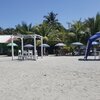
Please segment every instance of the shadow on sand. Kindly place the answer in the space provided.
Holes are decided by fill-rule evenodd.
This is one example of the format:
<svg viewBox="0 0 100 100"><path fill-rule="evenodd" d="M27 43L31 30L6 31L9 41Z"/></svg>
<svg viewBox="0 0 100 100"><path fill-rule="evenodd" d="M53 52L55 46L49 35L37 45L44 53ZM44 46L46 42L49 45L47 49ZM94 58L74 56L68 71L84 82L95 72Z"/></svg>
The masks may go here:
<svg viewBox="0 0 100 100"><path fill-rule="evenodd" d="M100 61L100 59L86 59L82 58L84 59L77 59L80 61Z"/></svg>

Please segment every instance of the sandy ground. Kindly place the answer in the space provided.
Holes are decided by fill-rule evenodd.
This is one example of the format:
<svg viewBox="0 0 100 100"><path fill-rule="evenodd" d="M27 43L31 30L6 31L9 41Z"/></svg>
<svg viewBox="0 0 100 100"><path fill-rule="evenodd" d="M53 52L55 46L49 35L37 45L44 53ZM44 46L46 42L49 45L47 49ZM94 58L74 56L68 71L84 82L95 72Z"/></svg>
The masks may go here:
<svg viewBox="0 0 100 100"><path fill-rule="evenodd" d="M67 57L69 56L63 57L65 56L61 57L47 56L42 59L40 58L36 61L29 60L21 61L15 60L13 61L12 62L10 57L0 57L0 100L100 100L100 61L79 61L78 59L83 57Z"/></svg>

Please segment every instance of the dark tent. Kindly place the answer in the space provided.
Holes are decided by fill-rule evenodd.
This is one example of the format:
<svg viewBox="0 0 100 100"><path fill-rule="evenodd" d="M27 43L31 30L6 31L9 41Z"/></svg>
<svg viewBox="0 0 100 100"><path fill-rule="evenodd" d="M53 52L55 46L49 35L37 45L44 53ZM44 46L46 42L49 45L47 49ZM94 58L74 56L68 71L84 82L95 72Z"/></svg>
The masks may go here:
<svg viewBox="0 0 100 100"><path fill-rule="evenodd" d="M90 49L92 45L92 42L99 38L100 38L100 32L97 32L97 33L89 38L86 49L85 56L84 58L87 59L88 55L89 55Z"/></svg>

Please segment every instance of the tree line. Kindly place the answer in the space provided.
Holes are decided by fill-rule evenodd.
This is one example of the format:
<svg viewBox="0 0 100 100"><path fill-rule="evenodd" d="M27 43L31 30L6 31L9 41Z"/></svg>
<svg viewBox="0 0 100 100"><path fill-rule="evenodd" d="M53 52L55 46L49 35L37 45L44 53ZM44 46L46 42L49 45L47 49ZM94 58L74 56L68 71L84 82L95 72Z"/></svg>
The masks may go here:
<svg viewBox="0 0 100 100"><path fill-rule="evenodd" d="M86 44L89 37L96 33L96 32L100 31L100 13L97 13L95 17L90 17L86 19L83 22L80 18L79 20L67 23L68 27L65 28L59 21L57 18L57 15L59 15L53 12L48 13L46 16L42 17L44 18L42 23L41 24L32 26L32 24L28 24L24 22L22 22L22 23L15 26L15 28L10 28L2 29L4 28L0 27L0 35L8 35L20 33L21 34L38 34L44 37L43 38L44 43L47 43L51 45L54 45L59 42L62 42L68 45L73 42L83 42L81 43Z"/></svg>

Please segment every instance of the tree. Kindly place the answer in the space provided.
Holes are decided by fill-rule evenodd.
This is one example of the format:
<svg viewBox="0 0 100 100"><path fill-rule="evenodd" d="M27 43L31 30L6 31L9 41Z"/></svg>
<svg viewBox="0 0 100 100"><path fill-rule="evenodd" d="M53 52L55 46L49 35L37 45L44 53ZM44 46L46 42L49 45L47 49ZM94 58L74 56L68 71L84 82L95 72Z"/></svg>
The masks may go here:
<svg viewBox="0 0 100 100"><path fill-rule="evenodd" d="M67 30L66 30L58 20L57 18L56 18L58 14L56 14L52 12L50 12L50 14L49 12L47 16L44 16L45 20L44 18L43 22L46 26L47 32L48 33L46 33L50 43L51 40L53 45L54 44L56 43L54 42L64 42L65 40L66 35L65 35Z"/></svg>
<svg viewBox="0 0 100 100"><path fill-rule="evenodd" d="M85 38L83 39L87 41L88 40L90 36L94 35L96 32L100 31L100 14L98 13L97 12L96 17L89 18L84 21L84 31L85 33L83 37L82 38L82 39Z"/></svg>
<svg viewBox="0 0 100 100"><path fill-rule="evenodd" d="M14 28L7 28L3 30L3 33L7 35L16 34L16 32Z"/></svg>
<svg viewBox="0 0 100 100"><path fill-rule="evenodd" d="M23 22L22 22L21 26L20 24L16 25L16 30L18 33L25 34L32 34L33 33L32 30L32 24L27 25L27 23Z"/></svg>
<svg viewBox="0 0 100 100"><path fill-rule="evenodd" d="M72 24L71 25L71 29L69 30L75 34L75 39L73 40L78 41L82 42L81 41L81 38L84 24L83 23L81 20L81 19L77 21L72 22L74 23Z"/></svg>
<svg viewBox="0 0 100 100"><path fill-rule="evenodd" d="M57 18L56 18L58 14L56 14L52 12L50 12L50 14L49 12L47 16L44 16L45 19L43 21L44 24L45 22L48 27L48 32L52 31L53 30L57 30L55 29L59 30L62 26L61 23L59 23Z"/></svg>
<svg viewBox="0 0 100 100"><path fill-rule="evenodd" d="M36 34L42 35L44 37L48 35L49 31L48 27L47 27L46 23L42 23L42 24L37 25L39 26L35 26L34 25L33 30Z"/></svg>
<svg viewBox="0 0 100 100"><path fill-rule="evenodd" d="M46 24L47 23L43 23L37 26L34 26L33 28L33 32L36 34L38 34L42 36L43 36L43 41L44 43L48 42L48 32L49 34L48 28Z"/></svg>
<svg viewBox="0 0 100 100"><path fill-rule="evenodd" d="M97 32L100 31L100 14L98 13L97 12L96 17L89 18L84 21L85 25L84 23L86 30L86 32L88 32L90 36L91 36Z"/></svg>
<svg viewBox="0 0 100 100"><path fill-rule="evenodd" d="M94 34L95 32L95 18L93 17L91 18L89 18L84 21L85 32L90 36Z"/></svg>
<svg viewBox="0 0 100 100"><path fill-rule="evenodd" d="M100 13L98 13L96 14L95 23L95 32L99 32L100 30Z"/></svg>
<svg viewBox="0 0 100 100"><path fill-rule="evenodd" d="M0 34L3 34L3 29L4 28L0 27Z"/></svg>
<svg viewBox="0 0 100 100"><path fill-rule="evenodd" d="M53 25L57 23L58 23L58 19L56 19L56 16L59 15L52 12L50 12L50 14L49 12L47 16L44 16L45 20L43 21L51 25Z"/></svg>

